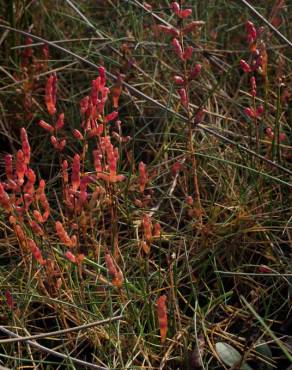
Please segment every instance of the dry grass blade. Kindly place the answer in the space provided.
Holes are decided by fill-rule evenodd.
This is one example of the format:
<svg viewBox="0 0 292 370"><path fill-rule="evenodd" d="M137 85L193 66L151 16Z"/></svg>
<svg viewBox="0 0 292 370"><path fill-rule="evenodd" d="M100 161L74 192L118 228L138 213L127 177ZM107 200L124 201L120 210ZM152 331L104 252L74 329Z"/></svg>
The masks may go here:
<svg viewBox="0 0 292 370"><path fill-rule="evenodd" d="M103 320L96 321L91 323L85 324L71 328L45 333L30 336L13 338L8 339L0 340L0 344L5 344L9 343L20 342L29 340L33 340L43 338L57 336L64 334L65 334L76 331L81 331L90 328L105 324L107 324L118 320L122 320L124 318L121 314L121 316L115 316L115 317Z"/></svg>
<svg viewBox="0 0 292 370"><path fill-rule="evenodd" d="M88 368L98 370L106 370L109 368L88 363L88 362L69 356L67 356L54 350L50 349L35 342L27 339L26 344L27 342L30 346L34 347L39 350L48 354L50 354L59 358L66 360L66 359L71 361L86 368ZM16 334L5 328L1 326L0 327L0 331L9 335L15 338L16 339L20 337Z"/></svg>

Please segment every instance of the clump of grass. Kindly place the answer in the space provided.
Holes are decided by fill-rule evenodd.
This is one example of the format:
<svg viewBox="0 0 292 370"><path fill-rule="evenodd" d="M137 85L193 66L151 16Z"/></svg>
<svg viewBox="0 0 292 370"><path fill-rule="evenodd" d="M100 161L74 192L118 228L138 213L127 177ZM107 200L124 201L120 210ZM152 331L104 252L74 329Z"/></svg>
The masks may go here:
<svg viewBox="0 0 292 370"><path fill-rule="evenodd" d="M248 9L238 3L228 8L224 1L195 4L191 2L172 3L108 2L76 4L29 3L17 13L17 1L9 3L11 25L26 30L32 22L31 40L4 36L6 51L1 61L3 77L0 89L3 105L1 130L4 144L0 193L1 256L0 263L1 295L1 335L24 337L53 331L45 338L37 337L38 344L19 338L9 342L0 341L2 364L8 367L55 368L59 367L200 369L239 368L266 369L287 368L291 362L290 336L290 251L291 185L289 175L291 168L290 90L289 86L291 63L287 49L274 38L268 27L259 32L262 22L252 19ZM258 10L284 34L289 35L288 18L284 2L278 2L270 15L268 3L259 4ZM52 44L34 46L33 34L40 35L40 19L49 26L41 32L45 39L58 41L65 49L55 49ZM94 71L72 60L66 48L97 66ZM29 106L24 104L27 96L31 97ZM263 105L262 116L256 111Z"/></svg>

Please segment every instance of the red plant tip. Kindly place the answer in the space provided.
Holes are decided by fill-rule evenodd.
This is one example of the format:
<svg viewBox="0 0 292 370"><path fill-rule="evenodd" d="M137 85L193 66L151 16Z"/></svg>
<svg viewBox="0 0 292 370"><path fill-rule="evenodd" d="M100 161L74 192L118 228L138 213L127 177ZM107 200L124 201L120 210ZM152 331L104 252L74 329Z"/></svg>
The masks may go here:
<svg viewBox="0 0 292 370"><path fill-rule="evenodd" d="M244 72L245 73L250 73L252 70L249 64L244 60L240 60L240 65L242 69Z"/></svg>
<svg viewBox="0 0 292 370"><path fill-rule="evenodd" d="M192 11L191 9L187 9L183 10L180 9L180 4L179 6L178 2L172 2L170 5L171 10L176 14L176 16L183 19L184 18L186 18L191 15Z"/></svg>
<svg viewBox="0 0 292 370"><path fill-rule="evenodd" d="M45 130L51 133L55 130L54 129L53 126L52 126L44 121L42 120L41 119L38 123L40 127L41 127Z"/></svg>
<svg viewBox="0 0 292 370"><path fill-rule="evenodd" d="M280 133L279 137L279 141L281 142L286 140L287 138L286 134L284 133Z"/></svg>
<svg viewBox="0 0 292 370"><path fill-rule="evenodd" d="M247 21L245 27L246 25L247 35L247 39L249 43L251 43L256 40L257 35L257 31L253 23L249 21Z"/></svg>
<svg viewBox="0 0 292 370"><path fill-rule="evenodd" d="M263 273L271 273L272 271L268 266L264 265L260 265L258 268L258 272Z"/></svg>
<svg viewBox="0 0 292 370"><path fill-rule="evenodd" d="M194 119L194 121L193 121L195 125L196 125L202 122L204 118L205 114L205 112L203 108L199 108L196 113Z"/></svg>
<svg viewBox="0 0 292 370"><path fill-rule="evenodd" d="M72 187L73 191L77 191L80 185L80 156L77 154L76 153L73 160L72 169L71 179Z"/></svg>
<svg viewBox="0 0 292 370"><path fill-rule="evenodd" d="M44 235L44 231L43 229L36 221L32 220L31 222L30 220L30 225L32 230L35 234L39 236L43 236Z"/></svg>
<svg viewBox="0 0 292 370"><path fill-rule="evenodd" d="M183 167L182 163L178 162L174 163L171 169L172 175L175 176L177 175L182 168Z"/></svg>
<svg viewBox="0 0 292 370"><path fill-rule="evenodd" d="M178 40L179 39L174 38L172 41L172 44L174 48L175 53L178 55L180 59L183 59L183 53L182 48Z"/></svg>
<svg viewBox="0 0 292 370"><path fill-rule="evenodd" d="M165 34L176 37L179 37L179 31L176 29L170 26L162 25L155 25L154 28L154 30L159 31Z"/></svg>
<svg viewBox="0 0 292 370"><path fill-rule="evenodd" d="M112 98L113 104L113 106L116 110L119 106L119 99L122 92L122 84L125 77L125 75L119 73L117 77L118 77L117 80L110 90L110 93Z"/></svg>
<svg viewBox="0 0 292 370"><path fill-rule="evenodd" d="M28 163L29 165L30 159L31 152L29 143L27 133L25 129L26 128L21 128L21 135L22 149L24 156L24 162L27 166Z"/></svg>
<svg viewBox="0 0 292 370"><path fill-rule="evenodd" d="M66 251L64 255L68 260L74 264L79 264L83 261L85 257L84 254L79 254L75 256L74 254L69 251Z"/></svg>
<svg viewBox="0 0 292 370"><path fill-rule="evenodd" d="M166 301L166 297L167 296L163 295L159 297L156 302L157 310L157 314L159 325L160 331L160 335L161 343L164 343L166 339L167 329L168 322L167 315Z"/></svg>
<svg viewBox="0 0 292 370"><path fill-rule="evenodd" d="M24 154L22 150L18 150L17 154L16 165L16 174L18 179L18 183L21 187L23 185L24 181L24 176L27 169L27 166L25 162L25 158Z"/></svg>
<svg viewBox="0 0 292 370"><path fill-rule="evenodd" d="M187 196L186 201L186 203L190 206L192 206L194 202L192 196Z"/></svg>
<svg viewBox="0 0 292 370"><path fill-rule="evenodd" d="M179 12L178 17L182 18L183 19L189 17L192 13L192 11L189 7L188 9L182 10Z"/></svg>
<svg viewBox="0 0 292 370"><path fill-rule="evenodd" d="M74 129L72 133L73 133L73 135L76 139L83 140L84 138L82 134L79 130L75 129Z"/></svg>
<svg viewBox="0 0 292 370"><path fill-rule="evenodd" d="M188 109L188 100L186 92L187 91L183 88L182 88L178 90L178 92L180 96L180 100L182 105L187 109Z"/></svg>
<svg viewBox="0 0 292 370"><path fill-rule="evenodd" d="M90 100L89 96L87 96L83 98L80 102L80 110L82 114L86 113L88 111L89 105L89 98Z"/></svg>
<svg viewBox="0 0 292 370"><path fill-rule="evenodd" d="M13 159L12 155L8 154L4 156L5 166L6 176L8 180L12 180L13 178Z"/></svg>
<svg viewBox="0 0 292 370"><path fill-rule="evenodd" d="M264 111L264 107L261 105L255 110L249 107L244 109L245 114L249 117L252 118L259 118L262 114Z"/></svg>
<svg viewBox="0 0 292 370"><path fill-rule="evenodd" d="M156 222L154 225L153 236L157 238L158 237L160 237L161 233L161 227L160 223Z"/></svg>
<svg viewBox="0 0 292 370"><path fill-rule="evenodd" d="M61 113L58 118L56 125L56 128L57 130L62 128L64 125L64 113Z"/></svg>
<svg viewBox="0 0 292 370"><path fill-rule="evenodd" d="M150 242L152 239L152 225L150 216L148 214L144 214L142 218L142 222L144 231L144 235L147 242Z"/></svg>
<svg viewBox="0 0 292 370"><path fill-rule="evenodd" d="M201 64L196 64L190 72L189 77L190 80L192 80L196 78L201 72L202 66Z"/></svg>
<svg viewBox="0 0 292 370"><path fill-rule="evenodd" d="M65 148L66 144L66 140L64 139L60 141L54 136L51 136L50 141L51 139L51 143L55 149L61 151Z"/></svg>
<svg viewBox="0 0 292 370"><path fill-rule="evenodd" d="M179 12L180 10L180 6L178 2L173 2L170 4L170 8L175 14Z"/></svg>
<svg viewBox="0 0 292 370"><path fill-rule="evenodd" d="M106 80L106 69L102 66L101 66L97 68L99 73L99 75L101 79L101 83L104 87L105 86Z"/></svg>
<svg viewBox="0 0 292 370"><path fill-rule="evenodd" d="M264 107L265 106L261 105L257 107L256 112L256 116L258 117L262 115L264 111Z"/></svg>
<svg viewBox="0 0 292 370"><path fill-rule="evenodd" d="M56 102L57 82L57 77L55 73L52 73L47 80L45 91L45 100L48 112L50 115L54 115L56 112L56 106L55 108Z"/></svg>
<svg viewBox="0 0 292 370"><path fill-rule="evenodd" d="M141 193L144 193L145 187L147 183L148 179L146 168L146 165L141 161L139 164L139 189Z"/></svg>
<svg viewBox="0 0 292 370"><path fill-rule="evenodd" d="M105 256L105 260L108 270L109 274L112 278L112 284L117 287L121 287L123 283L124 277L123 279L123 274L119 267L118 267L111 254L107 251L106 250Z"/></svg>
<svg viewBox="0 0 292 370"><path fill-rule="evenodd" d="M10 202L10 198L8 194L4 189L4 187L2 183L0 181L0 204L3 209L7 212L10 213L12 209Z"/></svg>
<svg viewBox="0 0 292 370"><path fill-rule="evenodd" d="M174 80L175 84L182 85L184 84L184 80L183 77L176 75L175 77L174 75Z"/></svg>
<svg viewBox="0 0 292 370"><path fill-rule="evenodd" d="M256 116L256 115L255 111L251 108L248 107L244 109L245 114L249 117L251 118L255 118Z"/></svg>
<svg viewBox="0 0 292 370"><path fill-rule="evenodd" d="M71 239L60 221L57 221L55 224L56 231L61 242L67 246L71 248L75 247L77 242L76 236L72 235Z"/></svg>
<svg viewBox="0 0 292 370"><path fill-rule="evenodd" d="M14 308L14 302L11 294L9 290L6 290L5 293L6 304L7 304L10 310L13 310Z"/></svg>
<svg viewBox="0 0 292 370"><path fill-rule="evenodd" d="M267 127L269 128L266 128L266 135L271 139L275 138L274 137L274 133L271 127Z"/></svg>
<svg viewBox="0 0 292 370"><path fill-rule="evenodd" d="M105 117L105 122L109 122L115 120L118 116L118 111L114 111L112 112Z"/></svg>
<svg viewBox="0 0 292 370"><path fill-rule="evenodd" d="M192 21L192 22L182 28L182 30L181 30L183 34L186 34L196 30L203 26L206 23L203 21Z"/></svg>
<svg viewBox="0 0 292 370"><path fill-rule="evenodd" d="M185 61L189 60L190 59L191 59L193 51L193 47L192 46L188 46L184 51L182 55L182 59Z"/></svg>
<svg viewBox="0 0 292 370"><path fill-rule="evenodd" d="M46 261L43 259L42 254L40 250L37 246L35 242L31 239L27 239L28 246L30 249L33 256L39 264L44 265L46 264Z"/></svg>

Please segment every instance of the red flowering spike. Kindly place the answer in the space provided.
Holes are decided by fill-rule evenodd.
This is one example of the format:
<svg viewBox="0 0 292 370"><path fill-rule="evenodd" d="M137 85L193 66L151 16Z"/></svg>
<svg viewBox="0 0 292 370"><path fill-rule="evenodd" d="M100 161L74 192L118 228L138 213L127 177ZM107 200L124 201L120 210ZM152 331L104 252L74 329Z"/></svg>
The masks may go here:
<svg viewBox="0 0 292 370"><path fill-rule="evenodd" d="M82 134L79 130L75 129L74 129L72 133L73 133L73 135L76 139L83 140L84 138Z"/></svg>
<svg viewBox="0 0 292 370"><path fill-rule="evenodd" d="M147 242L150 242L152 239L152 225L150 216L148 214L144 214L142 219L142 223L143 225L145 238Z"/></svg>
<svg viewBox="0 0 292 370"><path fill-rule="evenodd" d="M249 108L245 108L244 111L247 116L251 118L255 118L256 117L256 113L253 109L248 107Z"/></svg>
<svg viewBox="0 0 292 370"><path fill-rule="evenodd" d="M71 239L68 234L65 230L61 222L59 221L57 221L55 225L56 231L61 242L67 246L71 248L75 247L77 241L76 236L72 236Z"/></svg>
<svg viewBox="0 0 292 370"><path fill-rule="evenodd" d="M77 154L75 154L73 161L72 168L72 172L71 179L72 187L73 191L77 191L80 185L80 156Z"/></svg>
<svg viewBox="0 0 292 370"><path fill-rule="evenodd" d="M117 287L121 287L123 283L123 279L124 280L122 272L115 262L111 254L107 251L106 250L105 256L105 260L108 270L109 274L112 278L112 284Z"/></svg>
<svg viewBox="0 0 292 370"><path fill-rule="evenodd" d="M182 163L178 162L177 162L173 164L171 171L173 176L176 176L182 168L183 167Z"/></svg>
<svg viewBox="0 0 292 370"><path fill-rule="evenodd" d="M30 220L30 225L32 230L35 234L39 236L43 236L44 235L44 231L43 229L36 221L32 220L31 222Z"/></svg>
<svg viewBox="0 0 292 370"><path fill-rule="evenodd" d="M192 11L189 7L188 9L182 10L180 11L178 16L183 19L187 18L188 17L192 14Z"/></svg>
<svg viewBox="0 0 292 370"><path fill-rule="evenodd" d="M9 195L8 194L4 189L4 187L2 183L0 181L0 204L3 209L5 209L5 211L10 213L12 209Z"/></svg>
<svg viewBox="0 0 292 370"><path fill-rule="evenodd" d="M240 60L240 64L242 69L244 72L245 73L250 73L252 70L249 64L244 60Z"/></svg>
<svg viewBox="0 0 292 370"><path fill-rule="evenodd" d="M196 78L201 72L202 66L201 64L196 64L190 72L189 77L190 80L192 80Z"/></svg>
<svg viewBox="0 0 292 370"><path fill-rule="evenodd" d="M56 128L57 130L62 128L64 125L64 113L61 113L58 118L56 125Z"/></svg>
<svg viewBox="0 0 292 370"><path fill-rule="evenodd" d="M22 150L18 150L17 154L16 165L16 174L18 179L18 183L21 187L23 185L24 181L24 176L27 169L27 165L25 163L25 158L24 154Z"/></svg>
<svg viewBox="0 0 292 370"><path fill-rule="evenodd" d="M189 33L196 30L204 25L206 23L203 21L194 21L190 23L182 28L182 33L185 34Z"/></svg>
<svg viewBox="0 0 292 370"><path fill-rule="evenodd" d="M247 38L248 42L251 43L255 40L257 36L257 32L255 27L253 23L249 21L247 23L246 21Z"/></svg>
<svg viewBox="0 0 292 370"><path fill-rule="evenodd" d="M113 113L108 114L105 118L105 122L109 122L115 120L118 116L118 112L116 111L111 112Z"/></svg>
<svg viewBox="0 0 292 370"><path fill-rule="evenodd" d="M199 108L196 113L195 116L194 120L194 124L196 125L202 122L204 118L205 114L205 112L203 108Z"/></svg>
<svg viewBox="0 0 292 370"><path fill-rule="evenodd" d="M5 293L6 302L10 310L13 310L14 308L14 302L10 291L8 290L6 290Z"/></svg>
<svg viewBox="0 0 292 370"><path fill-rule="evenodd" d="M56 112L56 102L57 82L57 78L56 73L52 73L54 74L51 74L47 81L46 85L45 94L45 99L48 112L50 115L54 115Z"/></svg>
<svg viewBox="0 0 292 370"><path fill-rule="evenodd" d="M97 68L98 70L101 81L101 83L104 87L105 86L106 80L106 71L104 67L101 66Z"/></svg>
<svg viewBox="0 0 292 370"><path fill-rule="evenodd" d="M182 88L178 90L178 92L180 96L181 103L187 110L188 108L188 100L186 92L187 91L183 88Z"/></svg>
<svg viewBox="0 0 292 370"><path fill-rule="evenodd" d="M286 134L284 133L280 133L279 137L279 141L281 142L286 140L287 138Z"/></svg>
<svg viewBox="0 0 292 370"><path fill-rule="evenodd" d="M148 178L146 170L146 165L141 161L139 164L139 177L140 175L139 182L139 188L141 193L143 193L145 189L146 183L147 185Z"/></svg>
<svg viewBox="0 0 292 370"><path fill-rule="evenodd" d="M180 11L180 6L178 2L172 2L170 5L171 10L177 15Z"/></svg>
<svg viewBox="0 0 292 370"><path fill-rule="evenodd" d="M258 117L262 115L264 111L264 109L263 105L259 105L261 106L258 106L256 112L256 116Z"/></svg>
<svg viewBox="0 0 292 370"><path fill-rule="evenodd" d="M65 185L68 184L69 179L68 176L68 163L65 159L62 163L62 173L63 181Z"/></svg>
<svg viewBox="0 0 292 370"><path fill-rule="evenodd" d="M110 91L113 103L113 106L116 110L119 106L119 100L122 90L122 83L125 76L121 74L118 74L118 78L114 85L111 89Z"/></svg>
<svg viewBox="0 0 292 370"><path fill-rule="evenodd" d="M46 263L47 262L43 259L42 254L40 250L37 246L35 242L31 239L27 239L27 242L33 256L36 260L36 261L42 265L45 265Z"/></svg>
<svg viewBox="0 0 292 370"><path fill-rule="evenodd" d="M274 133L271 127L268 127L266 130L266 135L271 139L275 138L274 137Z"/></svg>
<svg viewBox="0 0 292 370"><path fill-rule="evenodd" d="M27 135L25 128L21 128L21 134L22 150L24 157L24 162L26 165L29 164L30 160L30 153L31 155L30 147Z"/></svg>
<svg viewBox="0 0 292 370"><path fill-rule="evenodd" d="M178 55L180 59L183 59L183 53L182 48L178 40L179 39L174 38L172 41L172 44L174 48L175 53Z"/></svg>
<svg viewBox="0 0 292 370"><path fill-rule="evenodd" d="M69 261L75 264L77 263L77 261L76 256L69 251L66 251L66 253L64 255Z"/></svg>
<svg viewBox="0 0 292 370"><path fill-rule="evenodd" d="M165 34L176 37L179 37L179 31L176 29L170 26L162 25L156 25L155 28L155 30L159 31Z"/></svg>
<svg viewBox="0 0 292 370"><path fill-rule="evenodd" d="M12 180L13 178L13 168L12 159L13 159L12 155L8 154L4 157L5 164L5 168L7 180Z"/></svg>
<svg viewBox="0 0 292 370"><path fill-rule="evenodd" d="M175 75L177 76L174 76L174 80L175 84L182 85L184 84L184 81L183 77L179 76Z"/></svg>
<svg viewBox="0 0 292 370"><path fill-rule="evenodd" d="M42 120L41 119L38 123L40 127L41 127L47 131L52 133L54 130L53 126L52 126L44 121Z"/></svg>
<svg viewBox="0 0 292 370"><path fill-rule="evenodd" d="M193 51L193 47L192 46L188 46L184 51L182 55L182 59L186 61L187 60L191 59Z"/></svg>
<svg viewBox="0 0 292 370"><path fill-rule="evenodd" d="M193 198L191 197L193 196L187 196L186 201L186 203L190 206L192 206L194 202Z"/></svg>
<svg viewBox="0 0 292 370"><path fill-rule="evenodd" d="M80 102L80 110L82 114L86 113L88 111L89 105L89 96L87 96L83 98Z"/></svg>
<svg viewBox="0 0 292 370"><path fill-rule="evenodd" d="M157 315L159 324L160 332L161 343L164 343L166 339L167 329L168 322L167 317L166 300L166 296L164 295L158 298L156 303L157 305Z"/></svg>
<svg viewBox="0 0 292 370"><path fill-rule="evenodd" d="M272 272L272 269L265 265L260 265L258 268L258 272L261 273L267 273L267 274Z"/></svg>
<svg viewBox="0 0 292 370"><path fill-rule="evenodd" d="M161 227L160 223L156 222L154 225L153 236L156 237L160 237L161 233Z"/></svg>

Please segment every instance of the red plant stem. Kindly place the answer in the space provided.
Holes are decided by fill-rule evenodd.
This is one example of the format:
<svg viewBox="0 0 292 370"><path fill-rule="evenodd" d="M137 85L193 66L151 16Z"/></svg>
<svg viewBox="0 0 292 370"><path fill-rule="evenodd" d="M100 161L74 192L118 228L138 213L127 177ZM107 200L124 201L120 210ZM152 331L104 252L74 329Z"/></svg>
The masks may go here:
<svg viewBox="0 0 292 370"><path fill-rule="evenodd" d="M200 193L198 177L196 154L195 156L196 149L194 144L193 135L193 124L191 118L192 114L191 114L189 105L188 103L187 110L187 114L189 121L188 120L189 125L188 132L188 141L187 145L190 153L192 166L193 180L195 200L195 205L198 209L199 221L200 225L202 225L202 210ZM183 69L185 85L185 88L187 96L187 100L189 103L189 84L187 72L187 61L183 61ZM182 32L180 32L181 38L181 44L184 52L184 48L183 37Z"/></svg>

